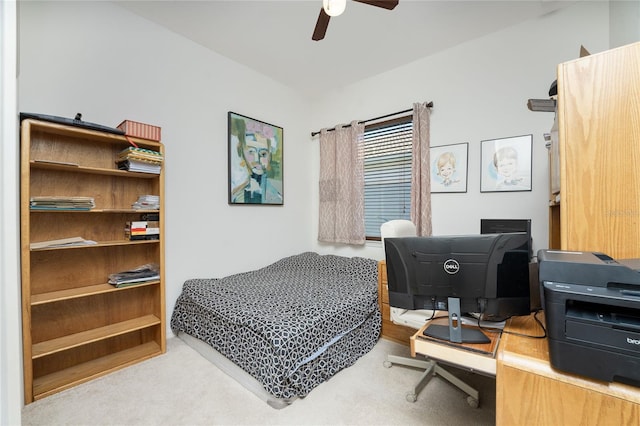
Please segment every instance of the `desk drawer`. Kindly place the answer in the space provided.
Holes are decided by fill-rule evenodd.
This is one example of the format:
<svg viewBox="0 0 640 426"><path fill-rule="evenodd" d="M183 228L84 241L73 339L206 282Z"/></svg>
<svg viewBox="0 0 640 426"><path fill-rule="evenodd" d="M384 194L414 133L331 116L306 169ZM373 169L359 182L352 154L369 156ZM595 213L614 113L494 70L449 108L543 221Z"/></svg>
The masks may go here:
<svg viewBox="0 0 640 426"><path fill-rule="evenodd" d="M388 303L384 303L380 306L382 306L381 310L382 318L383 320L390 321L390 305L389 307Z"/></svg>
<svg viewBox="0 0 640 426"><path fill-rule="evenodd" d="M384 283L381 285L382 289L381 293L379 295L381 299L382 304L387 304L388 306L389 302L388 287L386 283Z"/></svg>

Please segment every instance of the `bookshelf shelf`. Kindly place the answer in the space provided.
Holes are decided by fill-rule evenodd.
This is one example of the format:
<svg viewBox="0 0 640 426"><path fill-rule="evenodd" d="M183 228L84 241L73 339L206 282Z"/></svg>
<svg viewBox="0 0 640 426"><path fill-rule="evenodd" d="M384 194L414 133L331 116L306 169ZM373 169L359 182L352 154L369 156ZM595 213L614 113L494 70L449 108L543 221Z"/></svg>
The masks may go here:
<svg viewBox="0 0 640 426"><path fill-rule="evenodd" d="M130 171L114 169L79 166L75 166L70 164L56 163L48 161L39 160L31 161L32 169L54 170L75 173L85 173L102 175L123 176L130 178L135 178L152 179L156 177L154 174L150 173L130 172Z"/></svg>
<svg viewBox="0 0 640 426"><path fill-rule="evenodd" d="M64 210L60 209L54 210L55 209L48 210L44 209L34 210L30 210L30 213L62 213L85 214L102 214L125 213L133 213L137 214L148 213L159 213L159 210L133 209L118 209L114 208L108 209L94 209L88 210Z"/></svg>
<svg viewBox="0 0 640 426"><path fill-rule="evenodd" d="M31 306L35 306L43 304L57 302L77 298L87 297L100 294L118 291L126 291L131 287L118 288L108 283L100 284L68 289L32 295L31 300ZM141 283L135 285L138 286L159 285L161 281L148 281Z"/></svg>
<svg viewBox="0 0 640 426"><path fill-rule="evenodd" d="M161 320L153 315L146 315L146 316L109 325L62 337L34 344L32 348L32 358L35 359L90 343L119 335L144 328L159 324Z"/></svg>
<svg viewBox="0 0 640 426"><path fill-rule="evenodd" d="M35 379L33 383L34 392L37 400L58 392L88 381L140 361L159 355L164 352L158 343L152 341L128 349L113 353L104 357L79 364L73 366Z"/></svg>
<svg viewBox="0 0 640 426"><path fill-rule="evenodd" d="M27 404L75 385L162 353L166 351L166 335L164 273L164 217L163 213L164 173L137 173L118 169L117 162L120 152L132 146L125 136L31 119L21 121L21 235L24 396ZM146 264L159 264L160 279L120 288L107 283L110 274L130 270ZM159 221L160 239L132 241L125 236L126 223L141 220ZM52 198L60 198L74 208L78 200L91 198L93 208L82 210L49 208L47 204L31 209L31 201L48 202ZM92 244L32 248L31 244L61 240L68 241L73 236L96 243ZM157 195L160 199L159 209L134 209L133 205L142 195ZM132 138L139 147L164 153L161 142ZM160 219L145 219L150 213Z"/></svg>
<svg viewBox="0 0 640 426"><path fill-rule="evenodd" d="M110 241L96 242L96 244L76 245L67 246L61 247L52 247L36 248L30 250L32 251L47 251L66 250L89 249L114 246L126 246L130 245L151 244L159 244L160 240L118 240L114 241Z"/></svg>

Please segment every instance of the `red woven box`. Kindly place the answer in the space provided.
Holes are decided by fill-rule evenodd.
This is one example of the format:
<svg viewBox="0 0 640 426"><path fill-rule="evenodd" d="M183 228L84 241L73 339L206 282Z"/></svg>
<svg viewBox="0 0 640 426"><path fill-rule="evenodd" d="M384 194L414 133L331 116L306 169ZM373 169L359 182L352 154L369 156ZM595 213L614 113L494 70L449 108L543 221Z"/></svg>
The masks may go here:
<svg viewBox="0 0 640 426"><path fill-rule="evenodd" d="M138 122L133 121L129 120L125 120L117 126L117 128L124 131L126 135L150 140L159 141L161 140L161 129L160 127Z"/></svg>

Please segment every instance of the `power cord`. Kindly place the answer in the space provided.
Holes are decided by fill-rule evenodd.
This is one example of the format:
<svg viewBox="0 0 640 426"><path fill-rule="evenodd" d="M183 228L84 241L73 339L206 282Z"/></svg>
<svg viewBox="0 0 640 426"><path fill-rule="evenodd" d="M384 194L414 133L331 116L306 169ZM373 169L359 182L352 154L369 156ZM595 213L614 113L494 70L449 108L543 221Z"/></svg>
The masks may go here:
<svg viewBox="0 0 640 426"><path fill-rule="evenodd" d="M539 325L543 332L543 335L532 335L521 333L502 330L483 327L480 322L482 315L477 315L477 325L481 330L493 333L498 333L502 332L502 333L514 335L522 337L539 339L543 339L547 337L547 332L545 327L537 316L541 309L537 309L539 310L534 311L534 319Z"/></svg>

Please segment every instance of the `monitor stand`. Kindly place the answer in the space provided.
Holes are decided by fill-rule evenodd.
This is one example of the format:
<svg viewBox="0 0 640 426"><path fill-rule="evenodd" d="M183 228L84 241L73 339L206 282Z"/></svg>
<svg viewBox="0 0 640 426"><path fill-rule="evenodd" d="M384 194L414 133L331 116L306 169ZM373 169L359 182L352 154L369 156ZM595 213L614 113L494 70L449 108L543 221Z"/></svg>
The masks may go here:
<svg viewBox="0 0 640 426"><path fill-rule="evenodd" d="M461 323L460 302L458 298L448 298L449 325L430 324L422 333L427 336L442 340L446 340L455 343L490 343L490 339L480 330L476 328L463 328Z"/></svg>

